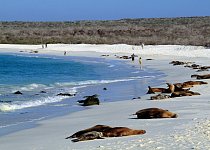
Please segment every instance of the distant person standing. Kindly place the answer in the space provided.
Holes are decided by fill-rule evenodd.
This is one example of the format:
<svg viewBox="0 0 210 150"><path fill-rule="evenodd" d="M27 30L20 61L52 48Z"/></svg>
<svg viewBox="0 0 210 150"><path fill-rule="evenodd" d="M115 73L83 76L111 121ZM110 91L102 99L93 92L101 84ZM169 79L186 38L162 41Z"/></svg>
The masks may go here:
<svg viewBox="0 0 210 150"><path fill-rule="evenodd" d="M144 43L141 44L142 50L144 47Z"/></svg>
<svg viewBox="0 0 210 150"><path fill-rule="evenodd" d="M135 49L133 45L132 48L133 51Z"/></svg>
<svg viewBox="0 0 210 150"><path fill-rule="evenodd" d="M68 52L64 51L64 55L68 54L66 53Z"/></svg>
<svg viewBox="0 0 210 150"><path fill-rule="evenodd" d="M132 61L134 61L134 56L135 58L134 52L131 56Z"/></svg>
<svg viewBox="0 0 210 150"><path fill-rule="evenodd" d="M45 48L47 48L47 42L45 45Z"/></svg>

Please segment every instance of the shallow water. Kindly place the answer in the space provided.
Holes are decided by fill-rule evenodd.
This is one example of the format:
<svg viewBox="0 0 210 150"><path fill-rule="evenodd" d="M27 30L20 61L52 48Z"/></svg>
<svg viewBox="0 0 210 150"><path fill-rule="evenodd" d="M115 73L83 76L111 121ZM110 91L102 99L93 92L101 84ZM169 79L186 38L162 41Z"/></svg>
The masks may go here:
<svg viewBox="0 0 210 150"><path fill-rule="evenodd" d="M77 104L77 100L83 99L83 96L89 95L98 94L101 102L108 102L113 101L126 100L141 96L145 94L148 85L160 84L162 81L158 79L165 75L155 70L148 70L146 66L144 66L144 70L140 70L140 68L136 66L126 64L125 61L103 59L103 58L67 57L36 55L2 54L0 56L0 127L0 136L11 132L32 126L35 121L68 113L81 110L86 108ZM67 93L75 94L77 95L72 97L58 96L56 94L68 92ZM23 95L18 95L12 94L16 91L21 91ZM103 90L103 88L107 88L107 90Z"/></svg>

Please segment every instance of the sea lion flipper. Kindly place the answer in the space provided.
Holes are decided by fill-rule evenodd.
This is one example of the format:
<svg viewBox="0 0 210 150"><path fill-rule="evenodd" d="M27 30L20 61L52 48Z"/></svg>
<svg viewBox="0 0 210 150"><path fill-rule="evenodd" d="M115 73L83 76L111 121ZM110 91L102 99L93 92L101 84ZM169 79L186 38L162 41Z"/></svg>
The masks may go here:
<svg viewBox="0 0 210 150"><path fill-rule="evenodd" d="M64 138L66 139L69 139L73 137L70 136L68 137Z"/></svg>
<svg viewBox="0 0 210 150"><path fill-rule="evenodd" d="M70 141L75 142L79 142L79 139L73 139Z"/></svg>

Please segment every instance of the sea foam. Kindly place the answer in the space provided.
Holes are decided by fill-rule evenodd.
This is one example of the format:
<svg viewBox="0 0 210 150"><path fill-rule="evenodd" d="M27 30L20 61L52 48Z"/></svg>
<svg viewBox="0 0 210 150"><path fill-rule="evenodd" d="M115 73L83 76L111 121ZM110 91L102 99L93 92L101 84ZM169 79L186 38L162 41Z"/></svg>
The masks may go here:
<svg viewBox="0 0 210 150"><path fill-rule="evenodd" d="M0 106L0 111L3 112L7 112L16 110L26 108L39 106L44 105L49 103L53 103L62 101L62 100L66 98L62 96L54 96L52 97L48 97L37 100L31 101L20 102L19 100L19 102L5 103L1 103Z"/></svg>

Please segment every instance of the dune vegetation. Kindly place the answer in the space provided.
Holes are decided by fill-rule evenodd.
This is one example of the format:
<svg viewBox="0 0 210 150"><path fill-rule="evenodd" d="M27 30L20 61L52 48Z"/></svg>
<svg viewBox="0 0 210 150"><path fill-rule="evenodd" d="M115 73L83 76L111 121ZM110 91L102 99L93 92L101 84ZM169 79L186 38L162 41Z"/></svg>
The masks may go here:
<svg viewBox="0 0 210 150"><path fill-rule="evenodd" d="M179 45L195 45L210 46L210 17L183 17L179 18L161 18L139 19L127 19L104 21L85 21L63 22L17 22L19 21L11 22L0 22L0 44L32 44L51 43L78 44L82 43L91 44L116 44L121 43L138 45L142 43L146 44L155 45L170 45L174 44Z"/></svg>

